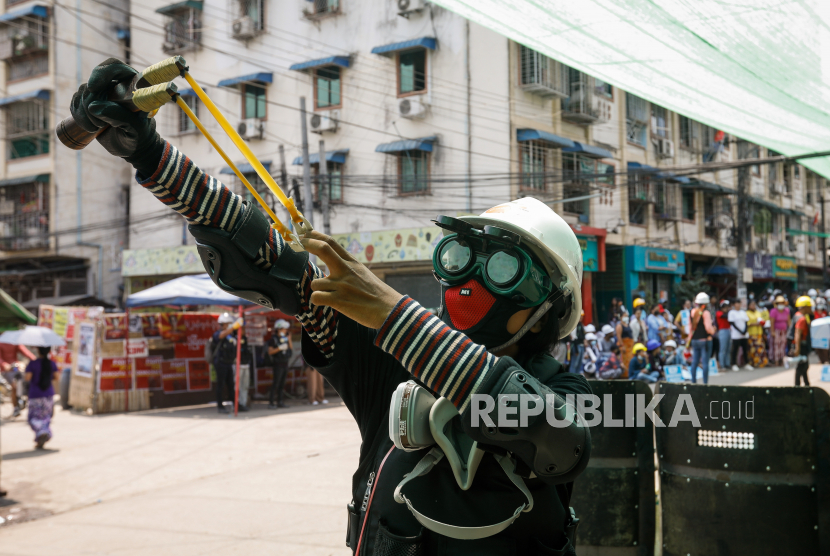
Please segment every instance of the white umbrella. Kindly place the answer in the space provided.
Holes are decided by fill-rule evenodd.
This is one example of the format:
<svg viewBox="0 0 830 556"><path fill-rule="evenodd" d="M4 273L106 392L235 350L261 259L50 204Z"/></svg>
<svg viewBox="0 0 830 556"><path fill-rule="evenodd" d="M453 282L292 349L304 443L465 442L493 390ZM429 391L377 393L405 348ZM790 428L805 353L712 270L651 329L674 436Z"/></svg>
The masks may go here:
<svg viewBox="0 0 830 556"><path fill-rule="evenodd" d="M38 347L48 347L63 346L67 343L51 329L44 327L27 325L24 329L9 331L0 334L0 343L31 346Z"/></svg>

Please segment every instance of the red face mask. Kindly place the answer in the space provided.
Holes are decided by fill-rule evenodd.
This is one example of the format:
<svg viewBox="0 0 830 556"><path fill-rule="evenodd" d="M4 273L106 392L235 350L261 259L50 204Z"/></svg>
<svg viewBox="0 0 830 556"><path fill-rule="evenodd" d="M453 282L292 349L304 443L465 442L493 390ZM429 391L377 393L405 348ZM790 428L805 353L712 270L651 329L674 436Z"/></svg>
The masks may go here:
<svg viewBox="0 0 830 556"><path fill-rule="evenodd" d="M511 339L513 335L507 331L506 326L510 317L522 309L511 300L505 297L492 294L483 283L474 278L464 284L444 289L442 310L440 316L443 321L454 329L464 333L474 342L489 348L501 345Z"/></svg>

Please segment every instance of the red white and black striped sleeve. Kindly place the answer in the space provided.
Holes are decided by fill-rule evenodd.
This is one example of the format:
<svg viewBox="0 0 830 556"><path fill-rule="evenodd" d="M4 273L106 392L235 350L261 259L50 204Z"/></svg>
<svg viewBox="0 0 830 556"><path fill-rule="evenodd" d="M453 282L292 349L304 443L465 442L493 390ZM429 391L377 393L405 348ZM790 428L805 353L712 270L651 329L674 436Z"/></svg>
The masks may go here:
<svg viewBox="0 0 830 556"><path fill-rule="evenodd" d="M158 169L147 179L136 176L136 180L163 203L183 216L189 223L214 227L230 232L239 220L243 210L242 198L218 180L202 171L186 156L169 143L166 143ZM311 292L310 285L312 280L323 276L322 272L310 262L307 270L297 287L301 300L301 310L296 316L318 348L328 358L333 357L334 344L337 334L338 313L329 307L318 307L309 302ZM266 272L287 246L283 239L273 229L269 229L269 234L256 256L255 265Z"/></svg>
<svg viewBox="0 0 830 556"><path fill-rule="evenodd" d="M473 393L477 392L485 377L500 359L489 353L484 346L473 343L467 336L449 327L411 298L404 296L397 304L379 330L374 344L393 356L415 377L425 384L434 392L452 402L461 414L466 410Z"/></svg>

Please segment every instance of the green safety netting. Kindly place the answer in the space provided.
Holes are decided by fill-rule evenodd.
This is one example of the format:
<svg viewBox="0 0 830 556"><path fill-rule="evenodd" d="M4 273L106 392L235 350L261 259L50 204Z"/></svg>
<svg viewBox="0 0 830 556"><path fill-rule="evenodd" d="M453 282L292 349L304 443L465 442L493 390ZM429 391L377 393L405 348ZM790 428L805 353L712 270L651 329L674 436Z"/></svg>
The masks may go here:
<svg viewBox="0 0 830 556"><path fill-rule="evenodd" d="M492 30L566 64L676 112L790 156L830 150L830 0L432 0L438 4ZM830 179L830 158L804 159L803 164Z"/></svg>

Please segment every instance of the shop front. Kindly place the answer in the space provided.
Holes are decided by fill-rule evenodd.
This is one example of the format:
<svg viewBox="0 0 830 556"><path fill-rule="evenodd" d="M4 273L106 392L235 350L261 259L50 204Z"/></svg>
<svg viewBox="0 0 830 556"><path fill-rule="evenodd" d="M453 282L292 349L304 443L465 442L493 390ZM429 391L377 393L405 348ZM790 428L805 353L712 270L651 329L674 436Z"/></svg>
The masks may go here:
<svg viewBox="0 0 830 556"><path fill-rule="evenodd" d="M625 267L624 277L625 299L626 306L630 307L634 297L643 297L652 302L672 303L677 300L672 300L674 285L680 283L686 271L685 255L682 251L639 246L627 246L625 250Z"/></svg>
<svg viewBox="0 0 830 556"><path fill-rule="evenodd" d="M752 273L752 282L747 285L748 293L753 293L757 299L762 296L766 290L775 288L774 282L773 263L773 256L769 254L757 252L748 252L746 256L746 268L751 269Z"/></svg>
<svg viewBox="0 0 830 556"><path fill-rule="evenodd" d="M796 285L798 278L798 265L796 259L791 257L775 256L772 259L772 271L774 283L774 287L782 290L785 294L789 294L795 291Z"/></svg>
<svg viewBox="0 0 830 556"><path fill-rule="evenodd" d="M606 270L605 244L607 231L603 229L581 226L572 226L582 250L583 266L583 275L581 287L582 301L582 306L584 313L584 324L589 324L598 320L602 321L604 314L608 312L613 294L599 290L603 285L598 279ZM617 295L621 298L621 292Z"/></svg>

